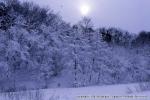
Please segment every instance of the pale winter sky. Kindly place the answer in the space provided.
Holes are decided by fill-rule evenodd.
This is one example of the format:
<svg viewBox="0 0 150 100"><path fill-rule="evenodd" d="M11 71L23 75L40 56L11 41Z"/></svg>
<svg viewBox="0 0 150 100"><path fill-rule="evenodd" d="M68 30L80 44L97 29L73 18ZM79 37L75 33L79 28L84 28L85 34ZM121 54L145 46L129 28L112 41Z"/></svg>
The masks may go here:
<svg viewBox="0 0 150 100"><path fill-rule="evenodd" d="M72 23L76 23L84 16L86 16L92 18L93 22L96 27L104 27L102 26L111 27L118 27L122 29L127 30L134 33L138 32L142 30L150 31L150 0L19 0L22 1L32 1L41 6L47 6L52 9L56 12L60 14L65 21Z"/></svg>

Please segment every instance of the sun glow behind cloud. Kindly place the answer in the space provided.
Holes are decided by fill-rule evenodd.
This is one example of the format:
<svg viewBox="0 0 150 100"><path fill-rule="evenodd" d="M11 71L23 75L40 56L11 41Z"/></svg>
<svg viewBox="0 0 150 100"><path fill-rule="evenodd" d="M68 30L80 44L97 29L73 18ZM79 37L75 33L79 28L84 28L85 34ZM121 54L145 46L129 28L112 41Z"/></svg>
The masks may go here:
<svg viewBox="0 0 150 100"><path fill-rule="evenodd" d="M90 12L91 10L91 6L89 4L85 3L80 6L80 11L83 16L87 16Z"/></svg>
<svg viewBox="0 0 150 100"><path fill-rule="evenodd" d="M82 16L90 16L93 12L95 8L96 5L94 4L93 0L77 0L77 4L78 3L76 6L78 7L79 14Z"/></svg>

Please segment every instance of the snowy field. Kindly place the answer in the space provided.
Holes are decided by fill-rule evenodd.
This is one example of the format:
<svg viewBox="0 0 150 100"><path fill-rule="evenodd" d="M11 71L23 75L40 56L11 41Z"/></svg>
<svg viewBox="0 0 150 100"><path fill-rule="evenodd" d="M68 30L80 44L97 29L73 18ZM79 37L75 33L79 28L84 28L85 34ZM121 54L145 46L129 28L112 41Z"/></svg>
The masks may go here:
<svg viewBox="0 0 150 100"><path fill-rule="evenodd" d="M50 89L34 91L30 91L14 93L1 93L0 98L0 100L150 100L150 93L149 91L145 91L143 92L140 90L139 85L135 84L129 84L125 85L119 85L101 86L90 87L80 88L68 88Z"/></svg>

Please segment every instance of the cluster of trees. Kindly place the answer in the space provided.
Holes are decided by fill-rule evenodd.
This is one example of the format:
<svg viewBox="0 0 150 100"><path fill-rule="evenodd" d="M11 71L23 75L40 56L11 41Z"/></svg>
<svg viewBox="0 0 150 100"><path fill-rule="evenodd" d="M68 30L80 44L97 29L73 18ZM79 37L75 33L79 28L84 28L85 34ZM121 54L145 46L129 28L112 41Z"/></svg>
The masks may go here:
<svg viewBox="0 0 150 100"><path fill-rule="evenodd" d="M130 44L132 40L132 35L128 32L115 28L110 28L108 29L104 28L100 28L99 31L101 33L103 40L109 43L112 43L118 45L126 46L130 45Z"/></svg>
<svg viewBox="0 0 150 100"><path fill-rule="evenodd" d="M134 47L137 46L141 46L148 45L150 42L150 32L143 31L135 35L135 34L130 33L126 31L121 30L116 28L107 28L109 29L104 28L100 28L99 31L102 36L102 39L108 43L109 43L121 46L129 47L134 46Z"/></svg>
<svg viewBox="0 0 150 100"><path fill-rule="evenodd" d="M9 10L7 6L3 3L0 3L0 28L3 30L7 30L11 25L12 24L13 24L12 20L13 22L13 18L9 15Z"/></svg>
<svg viewBox="0 0 150 100"><path fill-rule="evenodd" d="M133 45L138 46L149 45L150 41L150 32L143 31L139 33L133 41Z"/></svg>
<svg viewBox="0 0 150 100"><path fill-rule="evenodd" d="M136 36L132 36L129 32L123 31L119 29L114 28L106 29L107 28L94 29L92 21L88 18L84 18L75 25L71 26L71 25L63 21L60 16L59 16L52 11L45 8L41 8L37 5L27 2L22 3L17 0L6 0L0 3L0 69L0 85L2 90L13 91L19 88L20 84L24 84L26 88L29 88L27 82L31 82L38 88L48 88L50 84L54 82L61 77L65 80L69 81L68 87L73 86L75 87L102 84L114 84L121 83L145 81L149 81L150 75L148 71L149 59L147 56L137 55L143 59L135 59L136 54L134 50L127 51L126 47L134 44L141 43L148 44L150 39L149 32L143 32ZM117 50L109 44L124 46L125 53L122 59L117 57L119 56ZM132 51L132 55L128 54ZM59 87L63 84L59 83ZM144 57L144 63L142 62Z"/></svg>
<svg viewBox="0 0 150 100"><path fill-rule="evenodd" d="M68 31L69 29L68 24L63 21L60 17L51 11L50 11L45 8L40 8L39 6L35 5L32 3L26 2L22 3L17 0L4 0L6 1L0 3L0 58L0 65L1 63L0 69L2 69L0 74L3 78L0 79L1 89L5 85L13 91L17 88L17 83L22 82L20 81L24 78L28 78L30 80L39 80L41 79L46 84L42 87L47 87L47 79L58 76L58 75L64 66L63 65L63 59L62 57L64 56L60 48L62 44L56 43L55 39L60 38L62 37L60 36L54 36L57 31L60 35L61 33L59 32ZM7 83L12 83L10 84L5 84ZM36 75L36 77L32 77Z"/></svg>

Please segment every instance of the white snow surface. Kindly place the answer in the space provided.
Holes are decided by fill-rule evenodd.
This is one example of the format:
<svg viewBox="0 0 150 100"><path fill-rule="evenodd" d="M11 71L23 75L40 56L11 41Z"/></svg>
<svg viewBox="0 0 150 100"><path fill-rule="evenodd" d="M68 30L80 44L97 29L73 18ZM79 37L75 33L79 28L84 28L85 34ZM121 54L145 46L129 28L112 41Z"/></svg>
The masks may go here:
<svg viewBox="0 0 150 100"><path fill-rule="evenodd" d="M38 91L33 91L19 92L13 93L14 95L14 99L12 94L9 94L9 98L5 93L1 93L0 98L0 100L150 100L150 91L140 91L138 84L124 84L120 85L116 85L100 86L87 87L77 88L65 88L47 89L40 90L37 92ZM33 95L34 93L40 95L39 97L38 95L38 98L39 99L32 97L36 95ZM16 96L19 95L21 96ZM32 99L33 98L35 99Z"/></svg>

